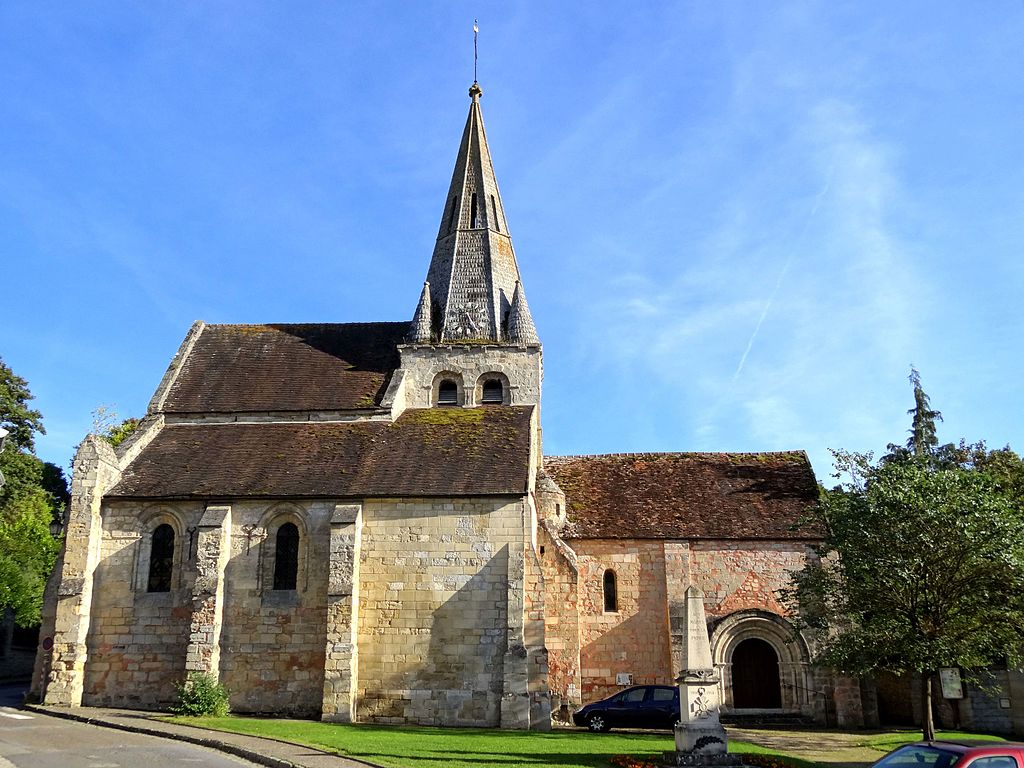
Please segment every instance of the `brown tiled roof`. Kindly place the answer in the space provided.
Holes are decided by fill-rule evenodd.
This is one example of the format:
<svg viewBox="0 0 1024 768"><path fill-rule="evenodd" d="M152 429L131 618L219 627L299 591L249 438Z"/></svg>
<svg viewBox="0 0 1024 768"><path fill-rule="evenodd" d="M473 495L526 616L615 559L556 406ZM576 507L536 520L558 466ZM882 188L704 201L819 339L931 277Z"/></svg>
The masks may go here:
<svg viewBox="0 0 1024 768"><path fill-rule="evenodd" d="M362 409L376 407L399 360L396 347L408 330L408 322L390 323L234 325L205 325L166 399L162 410L173 413L271 412Z"/></svg>
<svg viewBox="0 0 1024 768"><path fill-rule="evenodd" d="M817 483L806 455L802 452L776 453L667 453L558 457L544 457L544 467L566 494L568 522L564 535L569 538L770 539L814 539L821 534L817 529L793 529L817 498Z"/></svg>
<svg viewBox="0 0 1024 768"><path fill-rule="evenodd" d="M312 422L166 425L130 466L107 497L176 499L183 498L294 497L360 498L426 496L523 495L528 489L532 406L408 410L395 422L316 423Z"/></svg>

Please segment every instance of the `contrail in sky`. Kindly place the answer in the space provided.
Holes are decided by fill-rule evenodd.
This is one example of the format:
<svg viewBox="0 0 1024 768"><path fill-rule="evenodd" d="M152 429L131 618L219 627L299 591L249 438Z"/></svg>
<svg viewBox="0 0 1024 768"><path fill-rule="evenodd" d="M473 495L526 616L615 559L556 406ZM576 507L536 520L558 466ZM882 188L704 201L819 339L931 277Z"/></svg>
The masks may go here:
<svg viewBox="0 0 1024 768"><path fill-rule="evenodd" d="M834 166L830 170L826 181L823 187L816 197L812 207L798 234L779 274L773 289L763 309L749 340L745 350L739 361L737 368L732 378L732 382L736 381L742 370L760 329L776 297L782 282L790 267L795 249L795 245L800 242L814 216L819 208L822 201L830 188L834 173Z"/></svg>

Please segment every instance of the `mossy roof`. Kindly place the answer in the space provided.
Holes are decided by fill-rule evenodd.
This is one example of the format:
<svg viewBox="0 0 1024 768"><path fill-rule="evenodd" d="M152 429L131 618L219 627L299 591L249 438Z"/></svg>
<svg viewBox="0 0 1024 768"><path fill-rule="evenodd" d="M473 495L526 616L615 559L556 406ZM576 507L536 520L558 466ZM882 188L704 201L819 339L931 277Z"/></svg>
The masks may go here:
<svg viewBox="0 0 1024 768"><path fill-rule="evenodd" d="M533 407L496 407L408 410L394 423L371 421L340 423L293 422L273 423L186 424L166 426L128 467L119 483L106 495L110 498L186 499L275 498L353 498L523 495L528 491Z"/></svg>
<svg viewBox="0 0 1024 768"><path fill-rule="evenodd" d="M211 414L251 412L335 411L377 408L392 374L399 364L397 347L409 329L408 322L383 323L230 325L208 325L203 328L168 394L162 410L169 413Z"/></svg>
<svg viewBox="0 0 1024 768"><path fill-rule="evenodd" d="M801 524L818 496L817 483L805 452L759 453L657 453L554 457L544 457L544 468L566 495L568 524L564 534L567 538L739 539L776 540L803 540L820 538L821 530Z"/></svg>

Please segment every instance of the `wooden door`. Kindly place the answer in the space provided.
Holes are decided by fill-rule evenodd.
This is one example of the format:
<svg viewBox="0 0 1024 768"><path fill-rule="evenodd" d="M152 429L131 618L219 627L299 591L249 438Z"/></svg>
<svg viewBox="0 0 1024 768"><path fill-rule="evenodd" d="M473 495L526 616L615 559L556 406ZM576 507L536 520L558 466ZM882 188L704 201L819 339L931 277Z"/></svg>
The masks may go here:
<svg viewBox="0 0 1024 768"><path fill-rule="evenodd" d="M733 708L738 709L776 709L781 707L781 692L778 657L773 647L765 641L754 638L741 641L734 650L732 660L732 678Z"/></svg>

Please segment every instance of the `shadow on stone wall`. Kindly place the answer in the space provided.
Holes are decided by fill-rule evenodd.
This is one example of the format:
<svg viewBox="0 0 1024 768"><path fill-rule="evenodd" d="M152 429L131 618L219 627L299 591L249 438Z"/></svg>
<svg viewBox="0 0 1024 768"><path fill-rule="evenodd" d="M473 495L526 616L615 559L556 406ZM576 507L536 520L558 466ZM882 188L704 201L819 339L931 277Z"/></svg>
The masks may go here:
<svg viewBox="0 0 1024 768"><path fill-rule="evenodd" d="M440 584L455 591L444 603L432 609L427 604L435 589L404 590L392 610L377 612L377 627L365 627L360 637L360 689L367 688L357 705L357 720L368 722L408 722L428 725L499 726L508 630L508 546L504 547L469 577L456 575L457 558L452 552L445 562L428 568L426 585ZM424 600L409 600L410 592L417 598L422 592ZM371 654L367 646L372 642L377 646ZM375 678L382 671L379 684Z"/></svg>

